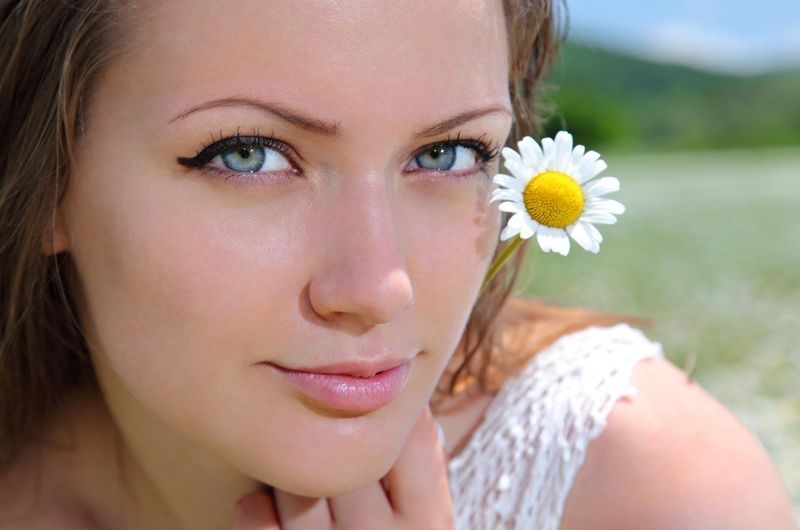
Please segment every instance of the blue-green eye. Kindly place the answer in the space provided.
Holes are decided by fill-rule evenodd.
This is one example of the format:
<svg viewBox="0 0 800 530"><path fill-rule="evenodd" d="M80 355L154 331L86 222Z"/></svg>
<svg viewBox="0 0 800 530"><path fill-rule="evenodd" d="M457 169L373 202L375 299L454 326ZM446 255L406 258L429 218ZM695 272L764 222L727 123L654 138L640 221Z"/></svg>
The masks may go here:
<svg viewBox="0 0 800 530"><path fill-rule="evenodd" d="M293 171L293 166L289 160L291 156L286 144L276 139L258 136L236 136L223 138L204 148L194 158L178 157L178 162L184 166L198 168L207 167L214 168L222 172L233 173L268 173L276 171Z"/></svg>
<svg viewBox="0 0 800 530"><path fill-rule="evenodd" d="M215 157L210 163L213 167L215 164L218 168L220 162L226 168L232 171L239 172L259 173L280 170L290 169L291 165L281 153L263 146L255 145L243 145L231 149Z"/></svg>
<svg viewBox="0 0 800 530"><path fill-rule="evenodd" d="M414 162L418 168L435 171L456 171L468 169L472 167L476 164L478 154L474 148L456 144L445 144L432 147L414 158Z"/></svg>

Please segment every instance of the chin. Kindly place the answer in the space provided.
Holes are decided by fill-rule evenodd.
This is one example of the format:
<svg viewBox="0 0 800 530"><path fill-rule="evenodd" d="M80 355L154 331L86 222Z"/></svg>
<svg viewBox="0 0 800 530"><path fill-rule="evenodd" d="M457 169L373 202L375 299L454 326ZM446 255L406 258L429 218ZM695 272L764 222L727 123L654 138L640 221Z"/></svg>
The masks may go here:
<svg viewBox="0 0 800 530"><path fill-rule="evenodd" d="M389 462L367 462L361 461L347 462L340 460L322 470L307 465L297 465L295 469L279 478L274 476L268 482L271 486L299 496L321 498L334 497L351 493L377 482L389 472L396 458L392 458Z"/></svg>
<svg viewBox="0 0 800 530"><path fill-rule="evenodd" d="M243 472L256 480L292 494L308 497L323 498L348 494L380 481L395 464L405 444L410 431L428 395L426 381L421 385L412 380L407 392L389 406L373 413L351 417L327 417L293 400L280 395L272 400L275 413L266 420L253 420L257 415L257 410L246 418L235 419L232 424L238 431L225 436L231 445L226 445L226 452Z"/></svg>
<svg viewBox="0 0 800 530"><path fill-rule="evenodd" d="M299 442L292 446L283 445L280 458L275 458L275 454L260 454L258 462L252 462L259 475L256 479L289 493L309 497L333 497L351 493L378 481L388 473L399 457L405 438L404 429L398 429L396 424L384 425L378 424L366 429L355 429L347 435L339 436L331 432L306 433ZM379 434L378 429L384 431Z"/></svg>

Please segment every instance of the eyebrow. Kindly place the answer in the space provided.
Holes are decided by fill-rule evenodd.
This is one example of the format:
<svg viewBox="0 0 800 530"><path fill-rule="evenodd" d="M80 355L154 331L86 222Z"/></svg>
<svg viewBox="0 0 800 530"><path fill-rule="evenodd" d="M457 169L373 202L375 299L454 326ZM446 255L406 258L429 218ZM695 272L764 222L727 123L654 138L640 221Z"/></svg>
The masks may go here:
<svg viewBox="0 0 800 530"><path fill-rule="evenodd" d="M278 104L246 98L223 98L202 103L180 113L170 120L169 124L178 121L196 112L219 107L247 107L271 114L287 122L304 130L323 136L336 137L340 136L340 122L327 122L327 121L309 117ZM431 126L426 127L416 132L414 136L418 138L424 138L439 135L463 124L476 119L485 115L498 113L508 115L513 117L513 113L506 107L501 105L496 105L487 107L465 111Z"/></svg>
<svg viewBox="0 0 800 530"><path fill-rule="evenodd" d="M219 107L232 107L237 106L253 108L273 115L302 129L325 136L339 136L339 123L332 123L308 117L279 105L246 98L223 98L202 103L190 108L171 119L169 123L178 121L196 112Z"/></svg>
<svg viewBox="0 0 800 530"><path fill-rule="evenodd" d="M513 113L509 109L504 106L497 105L463 112L432 126L423 129L415 133L413 137L422 138L436 136L455 128L463 124L489 114L504 114L513 117Z"/></svg>

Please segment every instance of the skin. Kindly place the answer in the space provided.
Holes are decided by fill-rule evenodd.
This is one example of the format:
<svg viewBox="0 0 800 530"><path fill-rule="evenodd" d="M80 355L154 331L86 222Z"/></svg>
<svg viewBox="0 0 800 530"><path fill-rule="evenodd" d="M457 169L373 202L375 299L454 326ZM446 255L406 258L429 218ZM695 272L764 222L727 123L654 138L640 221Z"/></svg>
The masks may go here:
<svg viewBox="0 0 800 530"><path fill-rule="evenodd" d="M51 252L70 252L81 280L81 310L102 395L121 438L125 475L121 505L96 499L94 509L110 521L129 520L133 528L231 528L235 502L264 483L274 486L285 528L321 528L299 518L321 499L363 493L344 508L362 521L369 513L415 527L428 520L447 521L446 488L402 488L445 476L444 462L423 410L460 337L497 244L499 213L487 204L496 160L483 169L446 172L416 169L414 160L433 143L458 136L503 145L511 127L506 38L500 1L385 2L275 1L240 0L227 2L172 0L154 3L136 19L130 49L104 72L94 88L86 130L78 145L76 170L60 208ZM371 355L413 358L411 376L403 392L386 407L366 413L345 413L319 406L255 365L265 360L291 367L316 366ZM259 183L246 185L180 165L176 157L192 157L212 139L237 133L275 135L294 149L296 172L276 171ZM240 98L271 103L337 126L337 137L312 132L250 105L227 105L186 112L220 98ZM440 511L397 517L376 494L379 479L389 474L412 499L429 499ZM496 109L424 139L415 133L466 111ZM420 436L426 451L413 450Z"/></svg>

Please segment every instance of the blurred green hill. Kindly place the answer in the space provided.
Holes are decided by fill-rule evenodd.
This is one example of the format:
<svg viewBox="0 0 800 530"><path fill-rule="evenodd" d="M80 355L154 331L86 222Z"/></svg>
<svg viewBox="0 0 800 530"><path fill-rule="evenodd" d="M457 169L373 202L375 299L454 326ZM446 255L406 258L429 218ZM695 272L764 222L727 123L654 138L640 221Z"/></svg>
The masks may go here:
<svg viewBox="0 0 800 530"><path fill-rule="evenodd" d="M552 91L549 96L557 109L546 124L545 131L550 135L563 128L572 132L579 143L618 150L688 150L790 145L800 145L800 71L745 77L712 73L681 66L656 63L569 41L565 46L556 69L549 81Z"/></svg>

